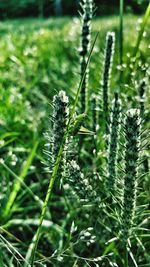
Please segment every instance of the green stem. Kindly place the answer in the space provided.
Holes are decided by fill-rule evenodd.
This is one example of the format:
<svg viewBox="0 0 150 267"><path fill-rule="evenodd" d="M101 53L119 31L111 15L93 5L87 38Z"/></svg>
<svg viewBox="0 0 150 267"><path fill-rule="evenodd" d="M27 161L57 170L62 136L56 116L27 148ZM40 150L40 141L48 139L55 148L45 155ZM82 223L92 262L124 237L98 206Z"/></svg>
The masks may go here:
<svg viewBox="0 0 150 267"><path fill-rule="evenodd" d="M123 61L123 22L124 8L124 0L120 0L120 65L122 65Z"/></svg>
<svg viewBox="0 0 150 267"><path fill-rule="evenodd" d="M124 267L128 267L128 247L126 243L125 245L124 258Z"/></svg>
<svg viewBox="0 0 150 267"><path fill-rule="evenodd" d="M45 199L42 211L40 218L40 222L37 230L35 240L33 245L33 249L31 257L31 267L35 266L34 265L34 263L35 255L39 240L41 232L42 226L43 221L45 216L47 206L52 193L53 186L57 175L58 170L61 160L64 148L69 131L70 127L78 100L79 96L82 86L86 74L86 70L89 64L91 58L92 52L94 48L96 41L98 37L99 32L98 32L93 43L88 59L87 64L85 68L84 74L81 81L77 91L76 96L74 103L69 120L67 125L66 130L62 139L62 143L59 150L53 170L52 175L51 175L49 184Z"/></svg>

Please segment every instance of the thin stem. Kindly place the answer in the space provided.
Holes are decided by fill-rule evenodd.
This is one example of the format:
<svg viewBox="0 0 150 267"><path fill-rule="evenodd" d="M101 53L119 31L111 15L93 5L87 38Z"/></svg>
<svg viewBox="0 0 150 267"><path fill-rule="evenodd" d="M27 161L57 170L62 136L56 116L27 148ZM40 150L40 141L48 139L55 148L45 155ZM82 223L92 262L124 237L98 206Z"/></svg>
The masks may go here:
<svg viewBox="0 0 150 267"><path fill-rule="evenodd" d="M120 0L120 65L122 65L123 61L123 22L124 8L124 0Z"/></svg>
<svg viewBox="0 0 150 267"><path fill-rule="evenodd" d="M126 242L125 246L124 259L124 267L128 267L128 246Z"/></svg>
<svg viewBox="0 0 150 267"><path fill-rule="evenodd" d="M62 143L60 147L52 173L49 184L45 199L42 211L40 218L40 222L36 233L36 237L33 245L33 249L31 257L31 267L35 266L34 265L34 263L35 255L39 240L41 232L42 225L45 215L48 202L51 196L53 187L57 174L58 170L61 160L64 148L69 131L70 127L78 100L79 96L82 86L86 74L86 70L89 64L94 47L99 34L99 31L96 35L96 36L91 49L90 52L84 74L81 81L77 91L74 103L70 116L66 129L66 130L62 139Z"/></svg>

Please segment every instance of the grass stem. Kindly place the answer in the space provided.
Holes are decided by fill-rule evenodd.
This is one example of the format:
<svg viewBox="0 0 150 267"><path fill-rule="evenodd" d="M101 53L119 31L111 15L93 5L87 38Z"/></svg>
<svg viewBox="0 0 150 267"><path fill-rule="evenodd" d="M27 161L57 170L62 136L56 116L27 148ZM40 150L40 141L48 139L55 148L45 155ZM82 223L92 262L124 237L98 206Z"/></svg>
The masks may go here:
<svg viewBox="0 0 150 267"><path fill-rule="evenodd" d="M120 65L122 65L123 61L123 22L124 8L124 0L120 0L120 33L119 37L120 47Z"/></svg>
<svg viewBox="0 0 150 267"><path fill-rule="evenodd" d="M124 260L124 267L129 267L128 264L128 247L126 243L125 248L124 257L125 255Z"/></svg>
<svg viewBox="0 0 150 267"><path fill-rule="evenodd" d="M89 64L94 47L99 34L99 31L96 35L95 39L92 46L85 69L84 74L78 88L75 99L74 103L70 116L66 129L66 130L62 139L62 143L60 147L52 173L49 184L45 199L43 207L40 218L40 222L37 230L36 235L35 241L33 247L31 258L31 267L35 266L34 265L34 263L35 255L39 240L41 233L42 224L44 219L48 203L51 196L53 187L57 174L61 160L64 148L66 142L65 142L69 132L70 126L71 125L75 110L78 100L79 96L86 73L86 70Z"/></svg>

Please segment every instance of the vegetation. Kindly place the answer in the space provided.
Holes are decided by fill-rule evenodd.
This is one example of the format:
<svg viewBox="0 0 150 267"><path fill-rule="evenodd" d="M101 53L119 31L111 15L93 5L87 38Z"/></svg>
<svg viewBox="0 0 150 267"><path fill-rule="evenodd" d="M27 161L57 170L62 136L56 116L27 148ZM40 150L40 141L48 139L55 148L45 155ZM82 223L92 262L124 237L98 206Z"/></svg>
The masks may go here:
<svg viewBox="0 0 150 267"><path fill-rule="evenodd" d="M150 265L149 246L149 188L150 190L148 131L150 124L150 114L148 108L150 101L150 96L148 90L150 69L149 46L150 23L148 19L150 11L148 7L142 24L143 17L131 16L123 16L121 24L117 16L91 20L93 12L88 22L84 20L84 8L81 22L78 18L55 18L46 20L40 19L5 21L0 24L0 154L0 185L0 267L33 266L42 266L95 267L102 266L145 267ZM87 93L86 98L81 96L85 80ZM82 48L86 49L85 60L83 60ZM85 25L86 31L81 34ZM121 41L123 49L119 49ZM88 24L92 24L92 31ZM76 50L80 46L80 53ZM125 35L120 37L120 32Z"/></svg>
<svg viewBox="0 0 150 267"><path fill-rule="evenodd" d="M47 17L53 15L77 15L77 8L78 10L80 0L26 0L0 0L0 19L14 18L19 17ZM102 15L111 14L117 14L119 9L119 0L115 5L113 0L95 0L95 3L98 8L97 13L98 14ZM126 3L125 8L127 12L133 12L137 14L141 14L145 9L147 5L149 0L127 0Z"/></svg>

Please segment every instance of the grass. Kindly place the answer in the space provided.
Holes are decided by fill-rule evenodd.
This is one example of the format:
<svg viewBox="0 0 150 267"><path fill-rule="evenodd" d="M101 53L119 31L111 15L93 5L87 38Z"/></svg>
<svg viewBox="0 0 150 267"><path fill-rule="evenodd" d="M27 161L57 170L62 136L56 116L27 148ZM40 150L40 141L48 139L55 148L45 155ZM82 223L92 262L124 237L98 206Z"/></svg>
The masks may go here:
<svg viewBox="0 0 150 267"><path fill-rule="evenodd" d="M100 133L97 137L99 155L93 164L93 149L90 135L85 138L85 144L80 156L80 164L85 174L92 177L91 186L98 180L99 188L93 187L99 199L97 203L91 202L81 204L78 199L74 200L73 195L66 190L59 196L50 191L52 201L49 201L49 191L46 197L50 176L45 170L43 162L45 161L43 150L45 141L43 134L50 127L49 116L52 112L52 97L58 90L65 90L69 97L72 111L67 130L72 120L77 102L80 89L78 85L80 81L79 71L80 71L78 52L80 31L80 22L78 18L65 18L43 20L39 19L19 20L0 22L0 147L1 159L0 170L1 174L0 181L1 186L0 193L1 204L0 221L0 247L2 251L0 258L0 266L30 266L27 262L31 260L31 256L34 250L34 242L40 241L35 256L35 266L62 266L117 266L123 266L122 256L124 251L119 242L116 232L119 222L119 206L118 199L115 209L111 203L104 201L103 183L105 179L105 160L104 143ZM123 101L123 108L136 108L138 95L136 85L143 77L146 71L141 66L150 64L149 49L150 20L145 30L146 34L140 42L140 51L137 56L139 64L135 64L136 68L134 79L137 83L128 82L127 86L122 85L131 67L123 66L124 79L120 85L119 81L120 73L119 34L119 17L96 18L93 23L92 38L93 42L98 28L100 32L92 53L90 65L89 94L99 92L99 82L102 77L103 57L105 38L107 31L114 31L116 35L116 45L111 83L110 100L114 99L113 94L117 90ZM147 175L140 182L140 187L138 201L138 214L141 214L141 205L145 205L146 209L142 214L142 220L136 218L137 228L131 238L132 246L129 250L129 265L134 266L148 266L150 259L148 254L149 242L149 236L147 218L148 210L147 206L149 195L149 181ZM137 46L138 34L137 28L139 17L127 14L124 18L124 51L123 60L124 64L128 64L128 58L127 53L133 53ZM90 112L85 125L88 129L93 130ZM58 166L57 164L52 174L51 185L54 181ZM149 96L146 92L145 110L149 108ZM146 127L149 127L149 114L146 110ZM41 216L41 209L46 195L45 208ZM41 226L43 221L43 227L37 228L40 223ZM123 175L121 170L118 175ZM128 101L125 99L128 93ZM68 129L64 137L68 135ZM60 156L56 161L60 162ZM62 145L60 152L64 149Z"/></svg>

